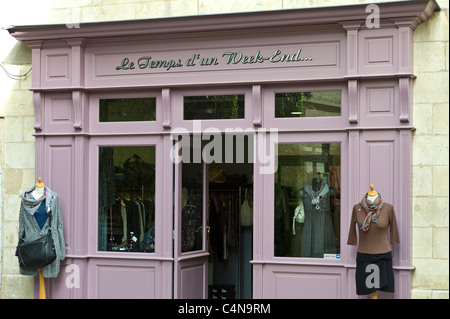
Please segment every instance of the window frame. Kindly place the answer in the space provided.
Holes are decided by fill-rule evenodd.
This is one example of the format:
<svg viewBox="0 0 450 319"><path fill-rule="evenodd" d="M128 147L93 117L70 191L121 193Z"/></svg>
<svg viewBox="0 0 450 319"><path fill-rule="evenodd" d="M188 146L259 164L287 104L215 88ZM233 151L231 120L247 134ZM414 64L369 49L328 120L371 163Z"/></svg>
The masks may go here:
<svg viewBox="0 0 450 319"><path fill-rule="evenodd" d="M326 83L309 84L305 83L270 86L264 87L264 106L263 110L264 126L277 128L281 131L292 132L300 131L323 130L333 130L340 129L348 125L348 90L346 82L324 82ZM275 94L281 93L316 92L341 91L341 114L337 116L309 117L275 117Z"/></svg>
<svg viewBox="0 0 450 319"><path fill-rule="evenodd" d="M262 205L264 222L262 239L263 241L262 246L266 248L263 251L264 259L270 263L294 264L315 265L319 264L330 265L342 265L345 259L343 255L346 251L345 247L347 239L346 238L348 226L347 223L347 215L342 208L348 207L348 194L341 194L340 204L341 204L339 234L340 243L339 248L340 254L340 258L332 259L308 257L297 257L275 256L275 185L275 173L273 174L266 174L262 175L264 192L265 196L262 199ZM277 144L310 144L319 143L323 144L332 143L339 143L341 146L341 168L340 172L341 184L341 189L344 190L348 189L348 184L346 172L347 168L345 163L348 163L348 150L347 133L343 131L341 132L313 132L301 134L294 132L279 132ZM271 161L275 161L274 157Z"/></svg>
<svg viewBox="0 0 450 319"><path fill-rule="evenodd" d="M161 90L147 90L149 91L131 92L108 92L91 94L89 98L90 99L89 106L90 129L91 133L118 133L122 134L133 133L159 133L163 131L163 125L162 127L163 120L162 107ZM107 99L132 99L135 98L156 98L156 121L128 121L100 122L100 100Z"/></svg>
<svg viewBox="0 0 450 319"><path fill-rule="evenodd" d="M219 88L215 87L211 88L204 88L186 89L174 90L173 95L173 118L173 126L171 127L183 128L192 133L196 133L203 132L207 129L213 129L216 133L223 132L227 129L243 128L241 129L253 128L253 111L252 90L251 86L242 85L238 87L229 87ZM184 96L205 96L207 95L244 95L244 117L235 119L212 119L190 120L184 120Z"/></svg>
<svg viewBox="0 0 450 319"><path fill-rule="evenodd" d="M164 142L162 136L136 136L131 139L126 136L103 136L101 137L92 137L90 145L91 158L90 165L92 169L88 170L95 173L89 175L89 185L96 185L89 193L91 197L89 201L89 210L96 213L89 214L89 228L90 240L88 241L89 253L98 257L123 258L150 259L163 256L164 235L164 225L167 221L163 213L164 197L163 195L165 191L162 187L155 187L154 201L155 205L155 248L154 252L148 252L106 251L99 250L99 235L98 231L99 223L98 219L99 171L99 147L140 146L155 146L155 185L162 183L164 166Z"/></svg>

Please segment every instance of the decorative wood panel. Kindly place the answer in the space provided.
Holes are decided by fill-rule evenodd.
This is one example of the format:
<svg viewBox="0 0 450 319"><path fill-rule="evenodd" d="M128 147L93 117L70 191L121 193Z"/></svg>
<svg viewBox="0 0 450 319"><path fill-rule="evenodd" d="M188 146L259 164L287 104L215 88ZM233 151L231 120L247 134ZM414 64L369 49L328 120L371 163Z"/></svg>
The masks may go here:
<svg viewBox="0 0 450 319"><path fill-rule="evenodd" d="M363 30L359 32L359 73L365 75L372 74L370 75L381 74L392 74L397 72L398 68L397 64L398 58L398 34L396 29L387 29L381 28L379 29L375 29Z"/></svg>
<svg viewBox="0 0 450 319"><path fill-rule="evenodd" d="M365 81L361 82L360 97L360 122L362 127L382 127L398 125L399 121L399 98L398 81L394 80L376 80L372 81Z"/></svg>
<svg viewBox="0 0 450 319"><path fill-rule="evenodd" d="M178 261L177 266L177 274L178 272L176 283L176 293L175 298L188 299L201 299L207 297L207 290L206 292L207 284L207 256L202 255L198 257L193 257L183 260Z"/></svg>
<svg viewBox="0 0 450 319"><path fill-rule="evenodd" d="M45 124L44 131L51 133L55 132L60 133L64 132L65 133L73 132L74 111L72 97L70 93L54 93L52 94L46 94L45 103L46 103L44 112L45 116Z"/></svg>
<svg viewBox="0 0 450 319"><path fill-rule="evenodd" d="M273 272L273 280L275 281L274 294L273 298L282 299L313 299L317 298L322 299L335 299L339 297L340 283L340 276L333 274L319 274L287 272Z"/></svg>
<svg viewBox="0 0 450 319"><path fill-rule="evenodd" d="M66 87L71 85L72 66L71 55L70 50L65 48L53 48L49 49L42 49L41 53L43 66L42 67L42 80L40 84L43 87Z"/></svg>
<svg viewBox="0 0 450 319"><path fill-rule="evenodd" d="M48 81L55 80L64 80L68 79L69 75L69 58L68 54L62 54L60 55L47 55L47 61L46 78Z"/></svg>
<svg viewBox="0 0 450 319"><path fill-rule="evenodd" d="M155 269L156 268L130 265L102 265L98 264L96 267L96 277L95 298L104 299L118 298L123 299L153 299L156 297L155 290Z"/></svg>
<svg viewBox="0 0 450 319"><path fill-rule="evenodd" d="M264 294L263 298L284 299L334 299L342 297L342 284L346 277L344 268L340 267L327 266L323 267L318 267L311 265L303 265L299 264L281 265L263 265L264 281Z"/></svg>
<svg viewBox="0 0 450 319"><path fill-rule="evenodd" d="M72 229L74 217L73 206L73 196L74 192L73 183L73 170L74 166L72 138L55 138L46 140L46 156L47 160L44 163L44 183L59 195L59 200L63 223L64 225L64 235L66 247L66 253L71 253L74 231L74 229Z"/></svg>
<svg viewBox="0 0 450 319"><path fill-rule="evenodd" d="M395 161L394 153L395 149L395 137L393 132L363 132L361 138L361 149L360 160L361 174L360 178L361 182L360 197L361 197L370 190L370 185L373 184L375 188L381 195L383 200L392 204L395 197L394 181L396 176Z"/></svg>

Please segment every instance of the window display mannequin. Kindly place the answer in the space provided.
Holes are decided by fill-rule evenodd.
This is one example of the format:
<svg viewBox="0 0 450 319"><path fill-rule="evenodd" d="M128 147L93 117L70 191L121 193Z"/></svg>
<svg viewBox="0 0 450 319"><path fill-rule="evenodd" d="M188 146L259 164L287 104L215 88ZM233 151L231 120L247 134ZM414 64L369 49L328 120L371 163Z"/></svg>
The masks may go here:
<svg viewBox="0 0 450 319"><path fill-rule="evenodd" d="M301 250L301 257L323 258L325 253L333 254L337 253L336 246L336 238L332 221L331 212L330 196L336 195L336 190L325 183L318 173L317 177L306 183L305 187L299 191L299 198L303 198L303 203L305 216L304 221L304 227L302 235Z"/></svg>
<svg viewBox="0 0 450 319"><path fill-rule="evenodd" d="M356 261L356 291L358 295L363 295L372 294L372 298L377 298L377 291L394 292L394 278L392 264L392 256L390 244L397 244L400 242L394 209L392 205L383 201L380 194L374 190L373 184L371 186L371 191L364 195L360 203L354 205L353 209L348 238L347 245L358 245ZM358 226L359 244L357 240L356 223Z"/></svg>
<svg viewBox="0 0 450 319"><path fill-rule="evenodd" d="M21 203L19 213L19 239L25 235L25 241L30 241L35 240L47 234L50 227L48 219L51 213L51 227L52 235L55 246L57 258L50 264L39 270L40 275L41 289L43 286L43 278L54 278L58 276L60 268L60 261L65 259L65 243L63 233L63 225L59 203L58 195L43 183L40 177L38 183L25 191L21 196ZM39 272L27 270L20 268L20 274L25 275L34 276ZM41 290L40 294L41 298L45 298L45 290Z"/></svg>

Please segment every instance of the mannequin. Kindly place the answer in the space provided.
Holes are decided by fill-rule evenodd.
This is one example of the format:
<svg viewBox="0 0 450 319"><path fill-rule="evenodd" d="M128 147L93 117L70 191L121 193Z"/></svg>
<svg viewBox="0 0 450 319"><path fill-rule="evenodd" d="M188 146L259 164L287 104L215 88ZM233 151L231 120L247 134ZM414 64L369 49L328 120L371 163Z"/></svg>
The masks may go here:
<svg viewBox="0 0 450 319"><path fill-rule="evenodd" d="M42 181L41 177L38 178L38 184L37 182L35 186L35 190L32 191L32 196L36 199L37 199L41 198L44 194L45 190L45 185ZM43 273L42 269L39 269L39 279L40 283L39 298L42 299L46 299L45 285Z"/></svg>
<svg viewBox="0 0 450 319"><path fill-rule="evenodd" d="M366 195L368 195L367 199L372 202L377 198L378 194L379 193L374 190L374 186L372 185L370 185L370 187L371 191Z"/></svg>
<svg viewBox="0 0 450 319"><path fill-rule="evenodd" d="M41 177L38 178L38 184L37 182L35 186L35 190L32 192L32 196L36 199L37 199L41 198L44 194L45 189L45 185L42 181Z"/></svg>
<svg viewBox="0 0 450 319"><path fill-rule="evenodd" d="M373 300L378 298L377 290L394 292L394 278L392 264L391 244L399 244L399 237L395 213L392 205L383 201L380 194L374 190L374 186L370 184L370 191L365 195L360 203L354 205L352 215L347 245L358 245L356 264L356 286L358 295L365 295L370 294ZM359 243L357 240L357 234L355 224L357 224L359 231Z"/></svg>
<svg viewBox="0 0 450 319"><path fill-rule="evenodd" d="M335 254L337 251L335 234L331 217L331 213L330 196L336 195L336 190L326 184L319 175L304 185L306 186L298 192L299 199L302 200L304 207L304 227L302 235L300 257L304 257L323 258L325 253Z"/></svg>
<svg viewBox="0 0 450 319"><path fill-rule="evenodd" d="M41 178L38 178L38 183L26 190L20 195L19 226L18 237L25 241L34 240L43 236L51 230L54 245L56 253L56 259L51 263L40 269L30 269L22 268L19 262L19 271L21 275L32 276L39 275L39 281L40 285L39 294L39 299L46 299L46 295L44 283L44 278L57 278L60 268L60 261L65 260L65 244L63 230L63 224L58 194L52 190L43 183Z"/></svg>

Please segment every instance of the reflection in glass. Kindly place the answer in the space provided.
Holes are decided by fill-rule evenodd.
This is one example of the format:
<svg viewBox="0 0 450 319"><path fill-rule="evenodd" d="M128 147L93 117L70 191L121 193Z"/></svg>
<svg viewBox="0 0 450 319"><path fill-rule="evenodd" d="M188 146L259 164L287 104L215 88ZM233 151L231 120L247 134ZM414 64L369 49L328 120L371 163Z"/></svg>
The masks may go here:
<svg viewBox="0 0 450 319"><path fill-rule="evenodd" d="M156 98L128 98L126 99L100 99L100 122L118 122L141 121L156 121Z"/></svg>
<svg viewBox="0 0 450 319"><path fill-rule="evenodd" d="M116 146L112 147L99 147L99 166L98 241L98 251L154 252L155 246L155 207L154 203L155 187L155 146Z"/></svg>
<svg viewBox="0 0 450 319"><path fill-rule="evenodd" d="M275 256L294 257L330 258L339 258L340 248L339 238L340 218L340 161L341 149L339 143L320 144L315 142L306 144L278 144L278 169L275 175L275 252Z"/></svg>
<svg viewBox="0 0 450 319"><path fill-rule="evenodd" d="M196 120L219 119L237 119L244 118L244 95L216 95L212 96L184 96L184 120Z"/></svg>
<svg viewBox="0 0 450 319"><path fill-rule="evenodd" d="M285 93L275 93L275 118L294 117L315 117L336 116L340 116L341 112L341 91L326 91L322 92L307 92Z"/></svg>
<svg viewBox="0 0 450 319"><path fill-rule="evenodd" d="M203 222L203 163L182 163L182 205L181 220L182 224L181 231L181 251L186 252L200 250L202 249L202 237L203 232L202 228Z"/></svg>

